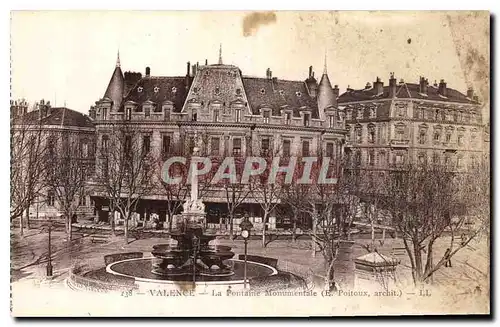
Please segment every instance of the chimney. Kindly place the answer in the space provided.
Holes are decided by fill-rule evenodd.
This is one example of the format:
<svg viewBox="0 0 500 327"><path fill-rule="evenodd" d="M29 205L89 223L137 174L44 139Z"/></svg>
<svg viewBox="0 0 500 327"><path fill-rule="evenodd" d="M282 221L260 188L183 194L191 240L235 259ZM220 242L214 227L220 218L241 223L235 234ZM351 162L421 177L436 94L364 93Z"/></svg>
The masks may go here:
<svg viewBox="0 0 500 327"><path fill-rule="evenodd" d="M337 99L339 96L339 89L338 85L334 85L334 88L332 89L335 96Z"/></svg>
<svg viewBox="0 0 500 327"><path fill-rule="evenodd" d="M389 97L395 97L396 93L396 78L394 76L394 72L392 72L390 73L389 86Z"/></svg>
<svg viewBox="0 0 500 327"><path fill-rule="evenodd" d="M208 61L209 60L205 59L205 65L208 65Z"/></svg>
<svg viewBox="0 0 500 327"><path fill-rule="evenodd" d="M146 67L145 74L146 77L150 77L150 70L151 72L150 67Z"/></svg>
<svg viewBox="0 0 500 327"><path fill-rule="evenodd" d="M272 72L269 67L268 69L267 67L266 74L266 78L268 79L272 79Z"/></svg>
<svg viewBox="0 0 500 327"><path fill-rule="evenodd" d="M310 78L313 77L313 66L309 66L309 73L308 77Z"/></svg>
<svg viewBox="0 0 500 327"><path fill-rule="evenodd" d="M346 89L347 92L353 91L353 90L350 86L349 84Z"/></svg>
<svg viewBox="0 0 500 327"><path fill-rule="evenodd" d="M419 93L423 94L427 94L428 86L428 79L424 78L425 77L420 77L419 86Z"/></svg>
<svg viewBox="0 0 500 327"><path fill-rule="evenodd" d="M187 65L187 69L186 76L189 76L190 74L190 63L188 60Z"/></svg>
<svg viewBox="0 0 500 327"><path fill-rule="evenodd" d="M90 106L89 113L90 118L94 120L96 119L96 111L94 106Z"/></svg>
<svg viewBox="0 0 500 327"><path fill-rule="evenodd" d="M472 99L473 99L474 95L474 91L472 87L469 87L467 90L467 98Z"/></svg>
<svg viewBox="0 0 500 327"><path fill-rule="evenodd" d="M371 87L371 83L369 82L367 82L365 86L365 89L370 89Z"/></svg>
<svg viewBox="0 0 500 327"><path fill-rule="evenodd" d="M197 65L193 65L191 68L193 77L196 75L197 71Z"/></svg>
<svg viewBox="0 0 500 327"><path fill-rule="evenodd" d="M438 93L443 96L446 97L447 95L447 86L445 81L443 80L445 79L441 79L438 88Z"/></svg>
<svg viewBox="0 0 500 327"><path fill-rule="evenodd" d="M383 92L383 83L377 75L376 81L373 84L373 88L375 92L376 95L384 93Z"/></svg>

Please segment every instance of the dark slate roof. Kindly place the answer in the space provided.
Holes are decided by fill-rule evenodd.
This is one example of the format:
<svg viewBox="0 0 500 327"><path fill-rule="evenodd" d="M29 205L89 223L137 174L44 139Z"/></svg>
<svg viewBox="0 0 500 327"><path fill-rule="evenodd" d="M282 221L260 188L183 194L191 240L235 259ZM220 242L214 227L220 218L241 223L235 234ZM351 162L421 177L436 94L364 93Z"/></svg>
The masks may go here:
<svg viewBox="0 0 500 327"><path fill-rule="evenodd" d="M188 93L188 89L186 86L186 77L173 77L151 76L141 78L128 93L123 100L120 111L123 111L123 104L128 101L133 101L140 104L148 100L154 102L159 107L161 107L162 103L166 101L171 101L174 105L174 112L181 112L183 105ZM157 87L158 92L154 92ZM171 91L175 88L176 92Z"/></svg>
<svg viewBox="0 0 500 327"><path fill-rule="evenodd" d="M188 101L195 100L199 102L209 103L211 101L217 101L228 106L235 101L239 101L246 102L243 90L244 87L241 80L241 75L238 67L231 65L208 65L204 66L198 66L197 73L192 85L192 91L189 95Z"/></svg>
<svg viewBox="0 0 500 327"><path fill-rule="evenodd" d="M104 97L112 100L113 102L113 110L117 110L119 108L124 91L124 78L120 66L117 65L114 71L107 88L105 92Z"/></svg>
<svg viewBox="0 0 500 327"><path fill-rule="evenodd" d="M419 93L420 88L419 84L409 83L405 83L396 85L396 98L407 98L440 101L477 104L477 102L467 98L466 95L454 89L447 88L447 97L442 97L438 92L438 88L431 85L428 86L427 91L427 96L424 96ZM383 90L383 94L377 95L375 93L374 88L355 90L351 90L341 94L337 101L340 103L389 98L389 86L384 86Z"/></svg>
<svg viewBox="0 0 500 327"><path fill-rule="evenodd" d="M41 119L41 125L56 125L70 127L84 127L93 128L94 126L92 120L86 115L71 109L63 107L54 107L50 109L50 114ZM39 110L35 110L27 113L23 118L28 121L38 121L39 117Z"/></svg>
<svg viewBox="0 0 500 327"><path fill-rule="evenodd" d="M318 108L315 98L310 97L307 90L305 82L301 81L291 81L276 79L249 77L243 77L243 82L247 98L255 114L259 114L259 109L264 106L272 108L273 115L281 115L282 106L287 105L294 110L294 116L300 116L299 107L308 106L312 112L312 118L318 118ZM298 91L300 96L296 95Z"/></svg>

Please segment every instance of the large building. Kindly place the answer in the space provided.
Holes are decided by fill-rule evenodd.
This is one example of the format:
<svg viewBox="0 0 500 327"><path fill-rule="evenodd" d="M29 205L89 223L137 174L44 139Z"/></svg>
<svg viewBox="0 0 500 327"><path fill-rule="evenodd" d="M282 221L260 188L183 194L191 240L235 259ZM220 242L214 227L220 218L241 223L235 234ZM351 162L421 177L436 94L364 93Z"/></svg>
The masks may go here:
<svg viewBox="0 0 500 327"><path fill-rule="evenodd" d="M265 155L271 151L284 156L310 156L323 155L331 157L333 162L339 162L342 155L345 132L344 117L337 107L338 86L333 89L325 68L318 84L311 66L305 80L284 80L272 75L271 69L267 69L265 78L245 76L237 66L224 64L220 53L218 64L192 65L188 62L185 76L154 76L148 66L144 74L133 72L122 72L119 58L104 95L89 111L96 127L98 148L106 146L113 129L120 125L133 126L144 144L158 155L168 152L176 144L183 144L189 154L195 135L203 135L202 156L232 156ZM159 191L144 195L137 207L137 212L132 224L144 224L151 219L151 214L158 214L160 221L165 221L167 197ZM203 199L208 215L206 220L210 223L219 223L227 209L226 199L221 195ZM108 200L97 184L92 198L95 202L98 213L96 218L103 221L108 220ZM260 217L259 205L250 200L240 207L254 217ZM280 222L273 213L270 222L272 227L280 226ZM120 224L120 215L115 218Z"/></svg>
<svg viewBox="0 0 500 327"><path fill-rule="evenodd" d="M384 171L409 163L428 162L434 164L444 164L454 169L461 170L478 162L483 157L483 139L484 131L482 117L482 106L471 88L465 94L448 87L444 79L429 86L428 79L421 77L418 83L407 83L403 80L397 81L395 76L391 72L388 85L384 86L384 82L378 76L373 84L367 83L364 89L349 89L338 98L339 105L345 110L347 134L346 143L346 155L351 165L380 174Z"/></svg>
<svg viewBox="0 0 500 327"><path fill-rule="evenodd" d="M32 178L39 186L35 187L34 198L30 200L31 205L25 214L32 218L60 218L63 211L56 195L52 181L47 177L50 171L58 173L60 168L54 166L63 161L66 155L70 155L75 164L75 168L85 179L90 178L95 170L95 127L89 117L77 111L64 107L52 107L49 101L40 100L30 112L26 101L11 101L11 130L12 136L11 151L13 163L13 172L17 169L19 174L33 174ZM78 217L82 217L92 215L93 207L86 189L83 184L74 199L75 213ZM18 180L26 185L27 179L22 177ZM27 147L28 144L36 144L36 146Z"/></svg>

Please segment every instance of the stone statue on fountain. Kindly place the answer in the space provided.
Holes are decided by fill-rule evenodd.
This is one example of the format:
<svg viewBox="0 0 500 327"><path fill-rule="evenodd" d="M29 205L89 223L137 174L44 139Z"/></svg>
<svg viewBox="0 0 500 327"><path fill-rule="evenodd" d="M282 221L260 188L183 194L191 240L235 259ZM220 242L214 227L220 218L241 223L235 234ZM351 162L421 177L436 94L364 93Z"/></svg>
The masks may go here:
<svg viewBox="0 0 500 327"><path fill-rule="evenodd" d="M189 198L184 202L183 207L183 211L182 215L184 219L184 222L192 226L196 226L205 227L205 206L201 200L202 199L198 199L198 178L195 174L191 174L190 179L191 186L191 190ZM193 149L192 158L199 156L200 152L201 145L201 141L197 133L195 131L195 146ZM190 170L192 173L196 168L197 162L194 160L192 160Z"/></svg>

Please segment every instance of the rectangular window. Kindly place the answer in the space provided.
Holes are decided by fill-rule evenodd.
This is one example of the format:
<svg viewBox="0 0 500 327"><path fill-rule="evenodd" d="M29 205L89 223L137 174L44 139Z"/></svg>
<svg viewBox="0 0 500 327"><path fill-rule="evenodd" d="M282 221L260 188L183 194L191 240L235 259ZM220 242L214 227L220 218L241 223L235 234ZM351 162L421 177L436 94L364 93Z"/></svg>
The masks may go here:
<svg viewBox="0 0 500 327"><path fill-rule="evenodd" d="M211 155L215 156L219 155L220 142L220 138L216 137L212 137L211 140Z"/></svg>
<svg viewBox="0 0 500 327"><path fill-rule="evenodd" d="M334 123L335 125L335 117L334 115L330 115L329 118L329 126L330 128L334 128L335 127Z"/></svg>
<svg viewBox="0 0 500 327"><path fill-rule="evenodd" d="M290 125L291 123L291 114L292 113L289 112L285 113L285 123L286 125Z"/></svg>
<svg viewBox="0 0 500 327"><path fill-rule="evenodd" d="M219 111L218 109L214 109L213 112L213 118L214 122L218 122L219 120Z"/></svg>
<svg viewBox="0 0 500 327"><path fill-rule="evenodd" d="M89 147L87 143L85 142L83 143L82 144L82 156L83 158L87 158L89 153Z"/></svg>
<svg viewBox="0 0 500 327"><path fill-rule="evenodd" d="M356 142L358 143L362 143L362 128L356 128Z"/></svg>
<svg viewBox="0 0 500 327"><path fill-rule="evenodd" d="M164 154L169 153L170 149L170 142L171 144L170 136L168 135L163 135L162 140L162 151Z"/></svg>
<svg viewBox="0 0 500 327"><path fill-rule="evenodd" d="M143 141L142 148L144 153L148 153L150 152L150 148L151 138L149 135L145 135L147 136L143 136Z"/></svg>
<svg viewBox="0 0 500 327"><path fill-rule="evenodd" d="M109 138L108 135L103 135L102 138L102 142L101 147L103 151L107 151L108 147L108 142Z"/></svg>
<svg viewBox="0 0 500 327"><path fill-rule="evenodd" d="M233 141L233 155L237 156L241 155L241 138L234 138Z"/></svg>
<svg viewBox="0 0 500 327"><path fill-rule="evenodd" d="M309 150L309 141L303 141L302 144L302 156L304 157L308 157L310 155Z"/></svg>
<svg viewBox="0 0 500 327"><path fill-rule="evenodd" d="M370 111L370 118L376 118L376 112L375 108L371 108Z"/></svg>
<svg viewBox="0 0 500 327"><path fill-rule="evenodd" d="M236 109L235 112L236 122L240 122L241 120L241 111L240 109Z"/></svg>
<svg viewBox="0 0 500 327"><path fill-rule="evenodd" d="M291 141L289 140L283 140L283 156L286 157L290 156L291 152Z"/></svg>
<svg viewBox="0 0 500 327"><path fill-rule="evenodd" d="M347 110L346 115L346 120L352 120L352 109L348 109L350 110Z"/></svg>
<svg viewBox="0 0 500 327"><path fill-rule="evenodd" d="M126 154L130 154L130 153L132 149L132 141L131 136L127 135L125 137L124 146L124 150Z"/></svg>
<svg viewBox="0 0 500 327"><path fill-rule="evenodd" d="M49 191L47 195L47 205L50 206L54 206L55 202L55 195L53 191Z"/></svg>
<svg viewBox="0 0 500 327"><path fill-rule="evenodd" d="M435 131L434 134L434 143L438 143L440 140L440 133L439 131Z"/></svg>
<svg viewBox="0 0 500 327"><path fill-rule="evenodd" d="M126 107L125 114L125 119L128 121L132 120L131 119L131 109L129 106L127 109Z"/></svg>
<svg viewBox="0 0 500 327"><path fill-rule="evenodd" d="M302 122L304 122L304 126L309 126L310 124L310 114L308 113L304 113L304 119L303 117L304 121Z"/></svg>
<svg viewBox="0 0 500 327"><path fill-rule="evenodd" d="M373 150L371 150L370 152L369 150L368 157L368 165L373 166L375 163L375 155Z"/></svg>
<svg viewBox="0 0 500 327"><path fill-rule="evenodd" d="M164 119L165 121L169 121L170 119L170 109L166 107L165 109L164 107Z"/></svg>
<svg viewBox="0 0 500 327"><path fill-rule="evenodd" d="M463 146L464 141L463 143L463 141L464 137L461 133L459 136L458 134L457 141L457 142L459 146Z"/></svg>
<svg viewBox="0 0 500 327"><path fill-rule="evenodd" d="M192 112L192 121L197 121L197 111L193 109Z"/></svg>
<svg viewBox="0 0 500 327"><path fill-rule="evenodd" d="M357 112L357 119L362 119L363 117L363 109L358 109Z"/></svg>
<svg viewBox="0 0 500 327"><path fill-rule="evenodd" d="M368 140L370 143L374 143L375 141L375 128L370 128L368 132Z"/></svg>
<svg viewBox="0 0 500 327"><path fill-rule="evenodd" d="M334 143L327 143L326 146L326 156L332 158L335 156L334 147Z"/></svg>
<svg viewBox="0 0 500 327"><path fill-rule="evenodd" d="M450 143L451 141L451 133L447 133L446 136L446 143Z"/></svg>
<svg viewBox="0 0 500 327"><path fill-rule="evenodd" d="M269 123L270 117L270 111L266 110L268 111L264 111L263 115L264 119L264 123L267 123L265 124Z"/></svg>
<svg viewBox="0 0 500 327"><path fill-rule="evenodd" d="M419 133L419 144L425 144L426 142L426 132L425 130L421 130Z"/></svg>
<svg viewBox="0 0 500 327"><path fill-rule="evenodd" d="M263 156L267 156L269 153L270 144L270 140L267 138L263 138L261 142L261 155Z"/></svg>
<svg viewBox="0 0 500 327"><path fill-rule="evenodd" d="M102 108L102 119L105 120L107 119L107 108Z"/></svg>
<svg viewBox="0 0 500 327"><path fill-rule="evenodd" d="M144 108L145 116L146 117L150 117L150 114L151 108L149 105Z"/></svg>

